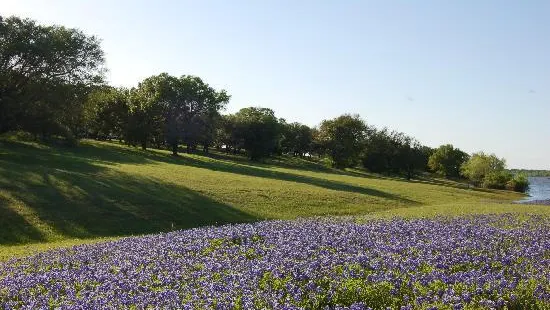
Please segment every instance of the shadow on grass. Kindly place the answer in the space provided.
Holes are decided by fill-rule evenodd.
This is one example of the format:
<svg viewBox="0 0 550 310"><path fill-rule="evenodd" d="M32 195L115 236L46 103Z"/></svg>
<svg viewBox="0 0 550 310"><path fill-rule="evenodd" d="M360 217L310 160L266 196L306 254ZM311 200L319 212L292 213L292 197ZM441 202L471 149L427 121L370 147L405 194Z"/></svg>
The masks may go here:
<svg viewBox="0 0 550 310"><path fill-rule="evenodd" d="M45 237L43 233L38 230L34 225L10 207L11 201L5 198L0 196L0 244L14 244L32 242L41 241L45 241Z"/></svg>
<svg viewBox="0 0 550 310"><path fill-rule="evenodd" d="M466 183L462 183L458 181L442 179L431 177L422 176L416 179L410 180L410 182L415 183L427 184L432 185L448 187L473 191L475 192L492 193L492 194L496 193L495 190L477 187L473 187Z"/></svg>
<svg viewBox="0 0 550 310"><path fill-rule="evenodd" d="M301 175L278 171L270 170L256 166L218 160L202 160L195 157L183 156L178 158L178 163L194 167L235 174L293 182L315 186L331 190L356 193L371 196L397 201L403 203L414 205L418 205L418 202L393 194L370 188L314 177Z"/></svg>
<svg viewBox="0 0 550 310"><path fill-rule="evenodd" d="M74 238L85 238L150 233L209 225L254 221L258 218L226 204L221 203L185 187L168 184L156 179L135 176L111 170L93 163L107 159L118 162L139 162L140 158L127 158L123 155L118 155L118 150L107 150L106 155L100 148L95 150L90 146L85 146L84 150L73 151L38 149L25 145L4 145L0 150L0 188L6 191L14 198L30 208L39 221L53 231L62 236ZM16 212L17 205L0 196L0 244L15 244L44 241L45 237L32 221L23 217ZM138 157L129 149L129 156Z"/></svg>
<svg viewBox="0 0 550 310"><path fill-rule="evenodd" d="M379 190L321 178L271 170L269 165L252 163L245 161L231 161L221 157L187 156L174 157L157 150L144 151L108 143L84 143L76 148L51 147L0 140L0 187L8 192L12 197L31 209L34 217L41 224L33 223L33 219L21 215L15 211L16 205L6 200L0 200L0 215L2 227L0 231L0 244L17 244L42 241L50 237L43 229L51 230L57 235L73 238L87 238L151 233L209 225L255 221L257 217L203 195L186 187L167 183L158 179L134 176L109 169L108 165L124 164L144 164L160 162L189 166L223 172L306 184L336 191L350 192L382 198L409 205L418 205L418 202Z"/></svg>
<svg viewBox="0 0 550 310"><path fill-rule="evenodd" d="M147 164L155 161L174 164L181 164L210 170L244 175L306 184L332 190L356 193L392 200L407 204L418 205L418 202L397 195L374 189L321 178L271 170L272 165L252 162L248 161L241 156L227 155L220 153L214 153L207 156L191 156L185 155L176 157L154 150L140 150L130 148L113 143L96 143L90 144L85 142L79 147L66 149L54 148L50 150L39 149L32 146L9 142L8 147L12 152L0 155L0 159L4 158L8 161L23 164L31 162L49 167L56 164L62 170L67 169L82 172L91 169L96 169L100 168L92 163L105 164L117 164L121 163L140 164ZM322 170L327 169L333 172L331 168L327 168L312 162L311 166L307 166L301 170L328 172ZM357 175L343 170L340 174Z"/></svg>

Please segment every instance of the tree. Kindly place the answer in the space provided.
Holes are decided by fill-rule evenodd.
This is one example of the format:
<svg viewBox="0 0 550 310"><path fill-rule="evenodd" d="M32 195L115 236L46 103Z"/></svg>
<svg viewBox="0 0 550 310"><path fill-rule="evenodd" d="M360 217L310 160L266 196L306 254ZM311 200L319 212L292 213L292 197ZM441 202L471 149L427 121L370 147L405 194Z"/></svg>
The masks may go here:
<svg viewBox="0 0 550 310"><path fill-rule="evenodd" d="M395 150L396 150L394 158L391 162L393 163L393 171L397 171L404 174L409 181L418 171L423 171L428 160L425 153L426 149L417 140L402 133L399 133L394 136Z"/></svg>
<svg viewBox="0 0 550 310"><path fill-rule="evenodd" d="M242 146L246 151L251 160L258 160L271 154L276 148L280 133L280 126L278 120L275 116L273 110L266 108L251 107L244 108L239 111L233 116L235 133L234 140L242 142Z"/></svg>
<svg viewBox="0 0 550 310"><path fill-rule="evenodd" d="M216 138L217 144L219 148L224 147L227 153L232 151L236 154L242 145L241 138L237 129L237 120L235 114L230 114L221 116L216 130Z"/></svg>
<svg viewBox="0 0 550 310"><path fill-rule="evenodd" d="M392 157L394 152L390 134L387 128L379 130L371 126L367 131L367 136L362 154L361 155L361 161L364 167L368 169L369 171L378 173L387 172L390 170Z"/></svg>
<svg viewBox="0 0 550 310"><path fill-rule="evenodd" d="M290 124L284 123L281 124L282 136L281 147L285 153L291 153L295 156L303 156L307 153L311 151L311 147L313 139L313 133L311 128L306 125L295 122Z"/></svg>
<svg viewBox="0 0 550 310"><path fill-rule="evenodd" d="M97 37L88 36L76 29L71 29L60 26L42 26L31 20L14 17L4 18L0 17L0 133L12 130L25 130L44 136L52 134L75 135L83 114L83 104L91 86L100 85L103 79L104 57Z"/></svg>
<svg viewBox="0 0 550 310"><path fill-rule="evenodd" d="M183 75L180 79L183 97L183 116L184 122L183 127L184 141L187 145L188 151L195 149L197 144L201 143L205 151L208 152L208 147L214 139L215 129L215 123L219 118L219 112L223 109L229 101L230 97L225 90L217 91L197 76Z"/></svg>
<svg viewBox="0 0 550 310"><path fill-rule="evenodd" d="M114 137L120 139L124 139L128 125L129 109L128 103L129 97L129 90L121 88L119 89L111 87L102 87L92 92L89 96L85 104L85 111L86 135L94 138L103 139L109 139Z"/></svg>
<svg viewBox="0 0 550 310"><path fill-rule="evenodd" d="M468 160L469 157L467 153L464 152L450 144L445 144L447 145L442 145L434 151L432 155L429 158L428 165L432 171L439 173L447 177L459 177L460 173L461 165Z"/></svg>
<svg viewBox="0 0 550 310"><path fill-rule="evenodd" d="M394 131L390 131L386 128L379 130L371 126L367 131L367 137L365 141L365 146L361 155L361 159L363 166L373 172L400 173L404 173L409 180L419 171L424 171L428 160L428 156L429 148L421 145L417 140L402 133Z"/></svg>
<svg viewBox="0 0 550 310"><path fill-rule="evenodd" d="M367 127L364 121L357 115L352 115L346 114L331 120L324 120L321 124L319 130L319 139L324 149L326 149L332 159L333 165L337 168L343 168L353 166L357 161L362 149Z"/></svg>
<svg viewBox="0 0 550 310"><path fill-rule="evenodd" d="M469 179L476 185L482 185L486 177L489 176L489 178L493 180L498 180L502 177L497 175L504 171L506 164L504 159L500 159L494 154L487 155L483 152L479 152L473 154L461 167L461 171L463 175ZM487 179L488 183L491 180Z"/></svg>
<svg viewBox="0 0 550 310"><path fill-rule="evenodd" d="M135 92L135 97L138 102L135 111L141 111L137 115L136 122L143 122L139 128L143 128L142 138L146 140L150 138L151 132L163 132L165 140L172 151L173 155L177 155L179 142L186 143L189 151L193 150L199 142L209 143L214 139L211 135L215 132L211 123L216 119L219 111L224 108L230 97L224 90L217 91L204 82L199 77L184 75L179 78L163 73L159 75L150 77L141 82ZM208 144L204 149L207 150Z"/></svg>
<svg viewBox="0 0 550 310"><path fill-rule="evenodd" d="M321 159L322 155L326 154L327 150L326 150L323 142L321 139L319 128L316 127L312 128L311 127L312 139L309 149L310 147L310 152L316 154Z"/></svg>

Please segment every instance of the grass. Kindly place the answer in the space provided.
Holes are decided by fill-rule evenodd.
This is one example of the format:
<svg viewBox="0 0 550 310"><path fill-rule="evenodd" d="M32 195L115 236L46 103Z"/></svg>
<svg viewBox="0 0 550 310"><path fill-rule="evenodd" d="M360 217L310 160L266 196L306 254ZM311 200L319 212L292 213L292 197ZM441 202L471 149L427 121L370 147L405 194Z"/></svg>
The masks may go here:
<svg viewBox="0 0 550 310"><path fill-rule="evenodd" d="M240 157L216 153L206 156L195 154L183 154L178 157L170 156L169 151L155 150L144 151L118 144L85 140L76 148L66 148L12 140L5 138L0 141L0 260L58 246L65 246L123 236L144 234L209 225L255 221L265 219L291 219L299 217L327 215L354 215L383 217L394 216L424 216L446 214L520 212L550 213L547 207L510 205L511 201L521 198L520 194L510 192L465 188L463 184L434 178L409 181L366 173L360 170L338 171L303 159L280 157L261 163L252 163Z"/></svg>

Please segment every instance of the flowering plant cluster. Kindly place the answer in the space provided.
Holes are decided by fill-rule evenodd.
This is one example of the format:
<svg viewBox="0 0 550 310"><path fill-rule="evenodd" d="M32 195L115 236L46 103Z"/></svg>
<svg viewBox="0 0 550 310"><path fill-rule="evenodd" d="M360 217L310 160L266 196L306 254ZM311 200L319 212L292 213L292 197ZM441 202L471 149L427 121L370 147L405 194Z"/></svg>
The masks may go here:
<svg viewBox="0 0 550 310"><path fill-rule="evenodd" d="M57 250L9 261L0 265L0 308L5 309L319 309L474 309L482 308L511 309L550 309L550 225L548 218L536 216L489 215L472 217L407 220L378 220L361 223L345 220L314 219L291 221L268 221L255 223L202 228L147 236L126 238L116 241Z"/></svg>

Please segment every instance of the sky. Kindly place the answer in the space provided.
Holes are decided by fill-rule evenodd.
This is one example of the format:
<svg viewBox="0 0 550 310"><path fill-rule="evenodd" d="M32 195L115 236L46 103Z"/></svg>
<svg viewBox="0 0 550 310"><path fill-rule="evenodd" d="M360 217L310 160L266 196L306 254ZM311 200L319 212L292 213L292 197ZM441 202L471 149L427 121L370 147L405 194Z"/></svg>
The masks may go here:
<svg viewBox="0 0 550 310"><path fill-rule="evenodd" d="M37 0L0 0L0 14L30 18L44 24L57 24L79 29L101 39L108 69L107 78L112 85L131 87L146 77L164 72L177 76L187 74L199 76L213 87L226 90L233 96L225 112L232 113L250 105L272 108L278 117L315 126L323 120L346 113L359 114L371 125L402 131L431 147L449 143L469 153L483 151L505 158L509 168L550 169L550 1L464 0L451 1L337 0L185 1Z"/></svg>

